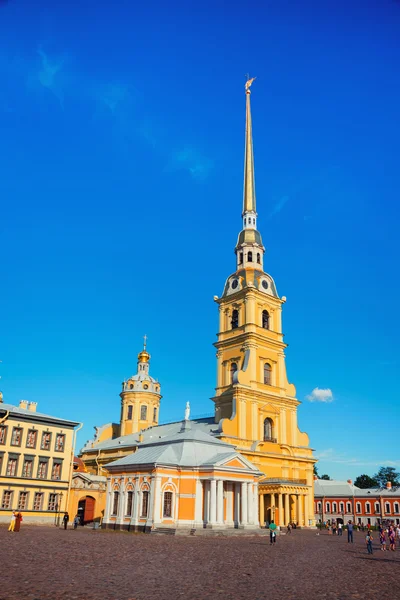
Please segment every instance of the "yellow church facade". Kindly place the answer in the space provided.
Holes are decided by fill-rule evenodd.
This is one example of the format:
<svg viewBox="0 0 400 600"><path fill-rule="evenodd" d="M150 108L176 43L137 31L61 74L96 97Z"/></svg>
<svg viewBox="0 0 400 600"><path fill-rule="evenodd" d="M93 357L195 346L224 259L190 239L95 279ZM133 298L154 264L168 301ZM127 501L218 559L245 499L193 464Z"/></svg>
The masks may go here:
<svg viewBox="0 0 400 600"><path fill-rule="evenodd" d="M96 437L83 448L81 455L88 471L101 475L108 474L104 526L141 528L146 530L163 525L165 484L170 482L174 510L167 526L242 527L262 525L273 520L280 526L293 522L305 527L314 525L313 467L315 463L307 434L298 429L296 389L287 379L282 324L282 308L287 298L279 296L273 278L264 270L265 250L257 224L251 109L250 104L250 81L246 85L246 123L244 185L242 225L235 248L236 269L227 279L221 297L213 297L219 308L218 336L215 345L217 353L217 378L214 398L215 418L190 420L190 432L206 435L208 439L185 441L186 446L199 443L203 452L216 441L215 456L208 456L206 463L181 464L179 452L166 462L155 460L144 465L137 461L151 451L152 458L167 442L176 452L182 439L181 422L158 426L161 396L160 383L149 375L150 356L145 347L138 357L137 373L123 383L121 395L121 416L119 424L110 424L96 429ZM236 453L235 463L224 463L219 455L229 447ZM137 515L142 512L143 491L148 492L146 517L126 515L127 507ZM220 512L214 518L214 509Z"/></svg>

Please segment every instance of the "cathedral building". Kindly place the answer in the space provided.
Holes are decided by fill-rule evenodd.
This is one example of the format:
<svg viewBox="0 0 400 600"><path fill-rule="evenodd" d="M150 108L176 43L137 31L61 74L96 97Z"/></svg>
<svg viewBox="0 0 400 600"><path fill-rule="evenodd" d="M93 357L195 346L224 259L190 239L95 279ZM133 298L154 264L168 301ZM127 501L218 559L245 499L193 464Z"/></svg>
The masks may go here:
<svg viewBox="0 0 400 600"><path fill-rule="evenodd" d="M138 373L122 384L120 424L110 424L96 429L96 437L83 448L81 456L88 471L101 475L108 473L108 487L104 526L147 530L156 527L243 527L263 525L273 520L282 526L292 520L300 526L314 526L313 467L315 463L307 434L299 430L297 420L298 402L295 387L287 379L281 314L286 298L279 296L274 280L264 269L265 251L257 223L251 108L250 103L252 79L246 83L246 119L244 184L242 226L235 248L236 260L235 271L227 279L221 296L214 298L219 310L216 393L213 398L216 417L158 425L161 395L159 383L149 375L150 357L145 347L138 357Z"/></svg>

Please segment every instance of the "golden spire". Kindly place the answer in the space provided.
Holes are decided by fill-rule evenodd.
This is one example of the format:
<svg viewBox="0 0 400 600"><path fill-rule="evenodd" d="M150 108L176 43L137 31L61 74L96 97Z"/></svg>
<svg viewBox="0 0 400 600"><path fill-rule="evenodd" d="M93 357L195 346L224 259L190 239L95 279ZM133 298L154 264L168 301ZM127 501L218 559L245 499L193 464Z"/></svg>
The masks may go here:
<svg viewBox="0 0 400 600"><path fill-rule="evenodd" d="M252 141L252 123L251 116L250 95L251 93L250 88L255 78L248 78L245 85L246 101L246 123L245 146L244 184L243 209L243 215L248 212L256 213L255 179L254 174L253 139Z"/></svg>

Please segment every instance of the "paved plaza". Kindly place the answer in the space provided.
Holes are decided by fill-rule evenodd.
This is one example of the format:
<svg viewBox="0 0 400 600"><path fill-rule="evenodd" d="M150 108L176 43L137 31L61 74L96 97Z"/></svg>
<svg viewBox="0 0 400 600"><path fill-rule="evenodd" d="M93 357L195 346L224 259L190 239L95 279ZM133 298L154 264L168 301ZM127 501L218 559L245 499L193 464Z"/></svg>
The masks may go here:
<svg viewBox="0 0 400 600"><path fill-rule="evenodd" d="M226 600L325 599L380 599L400 597L400 549L394 552L380 552L377 535L374 540L374 555L368 556L363 534L355 532L355 544L348 544L346 537L328 536L324 531L320 536L314 531L294 530L291 535L280 535L275 546L271 547L267 536L204 537L150 535L83 529L65 531L57 528L24 526L19 533L9 533L4 525L0 529L1 586L0 600L71 600L170 600L176 598L196 599L219 598Z"/></svg>

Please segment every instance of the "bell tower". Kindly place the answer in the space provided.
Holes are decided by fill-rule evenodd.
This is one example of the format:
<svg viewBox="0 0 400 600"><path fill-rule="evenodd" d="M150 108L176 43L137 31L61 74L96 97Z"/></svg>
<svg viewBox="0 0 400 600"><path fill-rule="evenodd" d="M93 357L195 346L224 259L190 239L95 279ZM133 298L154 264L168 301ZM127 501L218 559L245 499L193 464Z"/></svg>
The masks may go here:
<svg viewBox="0 0 400 600"><path fill-rule="evenodd" d="M219 323L218 340L215 344L217 351L217 378L216 393L214 397L216 422L220 423L220 430L223 435L234 440L243 440L244 444L269 444L308 445L308 436L299 431L297 425L297 407L299 403L295 396L295 387L287 381L285 358L285 344L282 329L281 312L287 298L279 296L273 277L264 270L265 250L257 224L251 108L250 100L252 79L246 83L246 112L244 178L242 225L235 248L236 260L236 271L227 278L221 297L214 297L219 307Z"/></svg>
<svg viewBox="0 0 400 600"><path fill-rule="evenodd" d="M158 381L149 375L150 359L151 357L146 348L148 338L144 335L144 343L143 350L138 354L137 373L122 383L121 400L121 417L120 424L122 436L138 432L149 427L158 425L160 401L162 397L160 391L160 385Z"/></svg>

